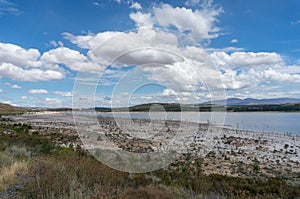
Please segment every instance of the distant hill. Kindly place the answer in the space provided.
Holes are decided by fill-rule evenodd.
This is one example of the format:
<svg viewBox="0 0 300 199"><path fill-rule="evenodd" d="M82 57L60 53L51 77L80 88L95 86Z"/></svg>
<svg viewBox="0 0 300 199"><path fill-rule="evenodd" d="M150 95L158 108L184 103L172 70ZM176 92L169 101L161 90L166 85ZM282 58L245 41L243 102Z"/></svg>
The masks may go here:
<svg viewBox="0 0 300 199"><path fill-rule="evenodd" d="M203 103L204 104L226 105L228 106L243 105L276 105L291 104L295 104L300 103L300 99L290 98L283 98L265 99L260 99L248 98L244 99L234 98L230 98L226 100L219 100L211 101Z"/></svg>
<svg viewBox="0 0 300 199"><path fill-rule="evenodd" d="M111 110L111 108L103 107L95 107L94 109L95 111L104 112L110 112ZM93 108L92 108L89 110L93 110Z"/></svg>
<svg viewBox="0 0 300 199"><path fill-rule="evenodd" d="M105 112L115 111L116 112L128 111L133 112L148 112L151 108L151 111L205 111L224 111L226 110L230 112L236 112L269 111L296 112L300 112L300 99L288 98L264 99L256 99L250 98L244 99L234 98L230 98L226 100L211 101L200 104L190 104L168 103L154 103L142 104L129 107L115 108L112 109L108 108L99 108L101 107L96 108L96 111Z"/></svg>
<svg viewBox="0 0 300 199"><path fill-rule="evenodd" d="M164 111L162 110L169 111L193 111L198 110L199 106L191 104L187 104L171 103L151 103L147 104L143 104L130 107L129 106L129 111L149 111L150 108L153 111ZM203 107L207 107L207 105L203 105Z"/></svg>
<svg viewBox="0 0 300 199"><path fill-rule="evenodd" d="M13 106L9 104L1 103L0 104L0 115L4 115L19 114L27 112L27 109Z"/></svg>
<svg viewBox="0 0 300 199"><path fill-rule="evenodd" d="M270 111L289 112L300 112L300 103L293 103L289 104L271 104L253 105L236 105L226 106L226 110L229 112L254 112L258 111L265 112Z"/></svg>
<svg viewBox="0 0 300 199"><path fill-rule="evenodd" d="M152 104L143 104L130 107L129 106L129 111L132 112L148 112L151 108L151 111L164 111L162 110L169 111L200 111L204 112L211 111L221 111L238 112L242 112L265 111L270 111L293 112L299 112L300 110L300 103L277 104L269 104L247 105L222 105L202 104L194 105L182 104L154 103ZM116 108L118 109L114 109L111 111L128 111L128 108ZM162 108L164 109L158 107L160 106L164 107Z"/></svg>
<svg viewBox="0 0 300 199"><path fill-rule="evenodd" d="M224 106L218 107L204 104L200 105L192 104L188 104L170 103L150 103L146 104L142 104L129 107L112 108L96 107L95 110L99 112L111 112L109 111L118 112L128 112L126 111L135 112L148 112L149 110L154 111L175 111L173 112L180 111L211 111L213 106L214 110L216 109L214 108L219 108L220 110L224 110ZM87 109L90 110L92 109Z"/></svg>

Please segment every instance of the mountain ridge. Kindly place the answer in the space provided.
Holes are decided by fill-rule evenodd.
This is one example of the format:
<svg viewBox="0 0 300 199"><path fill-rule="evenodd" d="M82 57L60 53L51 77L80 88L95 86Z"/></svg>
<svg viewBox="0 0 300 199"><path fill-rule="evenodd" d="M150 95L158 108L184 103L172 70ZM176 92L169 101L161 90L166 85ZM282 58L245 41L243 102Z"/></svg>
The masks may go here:
<svg viewBox="0 0 300 199"><path fill-rule="evenodd" d="M200 104L206 104L223 105L227 106L242 105L274 105L293 104L300 103L300 99L292 98L279 98L263 99L247 98L243 99L237 98L229 98L225 100L218 100L210 101L202 103Z"/></svg>

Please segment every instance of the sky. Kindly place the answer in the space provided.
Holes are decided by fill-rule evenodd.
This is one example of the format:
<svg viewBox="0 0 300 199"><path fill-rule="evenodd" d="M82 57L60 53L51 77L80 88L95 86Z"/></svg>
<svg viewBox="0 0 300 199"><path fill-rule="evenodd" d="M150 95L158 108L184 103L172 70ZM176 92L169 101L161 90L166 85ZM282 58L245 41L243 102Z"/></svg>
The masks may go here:
<svg viewBox="0 0 300 199"><path fill-rule="evenodd" d="M300 98L300 1L294 0L253 1L235 0L185 0L150 1L120 0L42 0L0 0L0 102L25 107L79 107L106 106L123 106L154 102L200 103L211 100L235 97L242 98L277 98L281 97Z"/></svg>

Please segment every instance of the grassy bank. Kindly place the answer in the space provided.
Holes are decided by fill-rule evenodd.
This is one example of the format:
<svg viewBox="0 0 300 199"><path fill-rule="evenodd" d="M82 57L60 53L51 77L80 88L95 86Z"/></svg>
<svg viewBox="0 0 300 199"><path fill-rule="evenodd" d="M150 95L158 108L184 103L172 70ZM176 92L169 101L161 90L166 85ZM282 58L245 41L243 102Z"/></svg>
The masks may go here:
<svg viewBox="0 0 300 199"><path fill-rule="evenodd" d="M26 112L29 110L22 108L13 106L8 104L2 103L0 103L0 118L2 114L3 115L8 115L21 114Z"/></svg>

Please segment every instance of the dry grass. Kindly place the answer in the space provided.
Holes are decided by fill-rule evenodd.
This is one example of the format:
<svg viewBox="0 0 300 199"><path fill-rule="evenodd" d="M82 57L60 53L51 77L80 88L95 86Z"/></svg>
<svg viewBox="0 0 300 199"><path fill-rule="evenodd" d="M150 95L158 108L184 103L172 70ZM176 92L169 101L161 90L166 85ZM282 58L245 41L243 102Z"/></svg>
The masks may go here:
<svg viewBox="0 0 300 199"><path fill-rule="evenodd" d="M5 152L6 152L12 156L18 158L30 158L31 156L31 152L27 150L28 149L24 146L21 146L13 145L11 146L7 148L6 148Z"/></svg>
<svg viewBox="0 0 300 199"><path fill-rule="evenodd" d="M137 199L143 198L144 199L174 199L179 198L179 197L170 191L156 187L140 187L136 189L130 188L129 189L125 191L124 198Z"/></svg>
<svg viewBox="0 0 300 199"><path fill-rule="evenodd" d="M64 154L52 156L48 155L42 155L33 159L30 164L29 174L31 181L26 185L22 195L26 198L38 198L42 199L45 198L49 199L66 198L89 198L99 194L104 197L105 195L110 196L117 197L120 195L121 185L126 183L127 179L127 175L124 173L116 171L102 164L93 158L85 156L81 156L71 151Z"/></svg>
<svg viewBox="0 0 300 199"><path fill-rule="evenodd" d="M18 182L17 175L19 174L23 174L28 172L28 161L27 157L28 157L30 153L28 152L24 146L20 147L13 145L0 152L0 191L4 191L10 186Z"/></svg>
<svg viewBox="0 0 300 199"><path fill-rule="evenodd" d="M20 174L24 173L28 171L28 162L23 160L19 161L17 161L12 163L11 165L3 166L0 169L0 191L5 191L9 186L14 184L17 183L17 175Z"/></svg>
<svg viewBox="0 0 300 199"><path fill-rule="evenodd" d="M16 158L12 155L6 152L0 152L0 168L7 166L9 166L15 162L16 160Z"/></svg>

